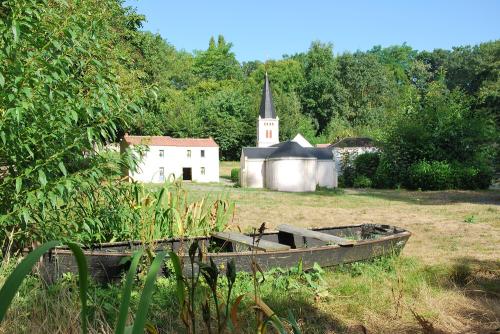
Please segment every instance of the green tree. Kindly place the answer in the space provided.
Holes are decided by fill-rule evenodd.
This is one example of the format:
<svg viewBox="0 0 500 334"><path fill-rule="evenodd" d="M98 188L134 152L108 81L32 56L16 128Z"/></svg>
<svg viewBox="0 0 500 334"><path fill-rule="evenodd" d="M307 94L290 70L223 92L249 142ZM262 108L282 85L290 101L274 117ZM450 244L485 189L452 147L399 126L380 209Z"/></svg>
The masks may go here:
<svg viewBox="0 0 500 334"><path fill-rule="evenodd" d="M240 64L235 58L235 54L231 51L232 43L227 43L222 35L219 34L217 44L212 36L210 40L208 49L204 51L196 51L193 68L194 73L201 78L206 79L220 80L235 79L240 79L242 76L242 70Z"/></svg>
<svg viewBox="0 0 500 334"><path fill-rule="evenodd" d="M73 232L89 227L84 219L96 219L77 208L83 196L93 196L101 183L109 174L110 163L97 149L105 144L116 140L117 128L126 126L129 116L130 91L120 85L132 81L130 77L117 80L116 73L126 72L118 60L118 52L125 49L114 45L115 41L125 39L127 32L133 33L127 25L129 13L114 0L105 0L105 4L89 0L85 1L3 1L0 17L0 163L2 172L0 186L0 238L12 237L21 246L32 241L66 237ZM102 11L94 11L98 4Z"/></svg>
<svg viewBox="0 0 500 334"><path fill-rule="evenodd" d="M325 44L318 42L313 42L309 50L304 58L304 63L305 83L301 91L301 97L304 113L313 118L316 124L317 134L321 133L326 127L330 119L335 116L344 116L348 107L345 91L338 79L338 67L335 60L331 44Z"/></svg>

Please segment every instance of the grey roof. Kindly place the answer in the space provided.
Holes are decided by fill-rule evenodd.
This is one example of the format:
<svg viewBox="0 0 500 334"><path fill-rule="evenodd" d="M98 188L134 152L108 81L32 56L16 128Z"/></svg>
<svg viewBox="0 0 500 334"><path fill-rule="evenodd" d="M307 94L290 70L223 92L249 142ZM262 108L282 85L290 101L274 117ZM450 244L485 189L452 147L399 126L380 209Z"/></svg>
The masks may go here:
<svg viewBox="0 0 500 334"><path fill-rule="evenodd" d="M248 158L249 159L266 159L270 154L276 150L276 148L274 147L264 147L266 148L260 147L244 147L242 150L242 154Z"/></svg>
<svg viewBox="0 0 500 334"><path fill-rule="evenodd" d="M299 144L295 142L291 141L286 141L267 157L270 158L285 158L289 157L310 158L315 158L315 155L309 150L303 147Z"/></svg>
<svg viewBox="0 0 500 334"><path fill-rule="evenodd" d="M310 151L318 160L333 160L333 153L331 148L320 148L313 147L309 148L304 148Z"/></svg>
<svg viewBox="0 0 500 334"><path fill-rule="evenodd" d="M348 147L375 147L375 142L373 139L366 137L353 137L351 138L345 138L331 145L331 147L337 147L341 148Z"/></svg>
<svg viewBox="0 0 500 334"><path fill-rule="evenodd" d="M265 80L263 90L260 107L259 113L261 118L276 118L276 114L273 102L272 93L268 78L267 71L265 75Z"/></svg>
<svg viewBox="0 0 500 334"><path fill-rule="evenodd" d="M298 143L291 141L284 141L269 147L244 147L242 150L242 154L249 159L261 159L285 157L315 157L319 160L333 160L333 153L331 148L303 147L298 144Z"/></svg>

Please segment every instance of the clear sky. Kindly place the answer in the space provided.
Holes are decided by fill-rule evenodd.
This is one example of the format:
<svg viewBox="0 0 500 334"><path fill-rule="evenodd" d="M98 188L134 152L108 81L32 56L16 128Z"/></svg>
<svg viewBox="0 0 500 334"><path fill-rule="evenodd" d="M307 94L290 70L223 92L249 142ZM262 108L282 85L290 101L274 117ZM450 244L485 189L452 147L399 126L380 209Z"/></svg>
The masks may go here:
<svg viewBox="0 0 500 334"><path fill-rule="evenodd" d="M449 48L459 45L474 44L500 38L500 0L433 0L363 0L325 1L317 0L289 1L281 0L206 0L202 1L186 0L169 1L165 0L126 0L125 4L137 8L139 13L146 15L147 21L142 29L158 33L177 48L189 51L206 49L210 36L224 35L226 40L234 44L233 50L240 61L278 59L284 54L291 54L307 50L312 40L334 43L334 53L347 51L366 50L375 45L387 46L406 42L411 46L419 50L431 50L435 48Z"/></svg>

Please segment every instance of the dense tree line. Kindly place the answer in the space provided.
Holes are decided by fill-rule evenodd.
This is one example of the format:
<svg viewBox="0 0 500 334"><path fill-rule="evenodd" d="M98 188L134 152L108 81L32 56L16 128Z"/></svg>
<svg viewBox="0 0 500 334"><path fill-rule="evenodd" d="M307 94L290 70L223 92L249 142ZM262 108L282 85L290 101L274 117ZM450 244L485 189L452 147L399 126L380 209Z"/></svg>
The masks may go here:
<svg viewBox="0 0 500 334"><path fill-rule="evenodd" d="M384 48L376 46L365 52L335 54L331 44L314 41L306 52L285 56L281 59L265 62L253 61L240 64L231 50L232 45L221 36L210 39L207 49L192 54L177 50L157 35L136 31L134 46L138 49L134 63L146 73L138 79L146 86L150 86L153 93L143 100L143 113L136 116L131 129L136 134L159 134L175 136L213 136L220 145L223 159L238 159L242 146L255 145L256 120L264 71L269 72L275 99L276 109L281 120L281 139L288 139L300 132L313 143L334 141L347 136L370 136L382 142L386 142L401 118L407 118L411 113L418 121L432 103L439 103L439 99L458 101L474 119L486 127L489 134L484 140L492 144L495 132L498 128L499 90L498 76L500 53L500 41L493 41L474 46L457 47L450 50L418 51L405 44Z"/></svg>

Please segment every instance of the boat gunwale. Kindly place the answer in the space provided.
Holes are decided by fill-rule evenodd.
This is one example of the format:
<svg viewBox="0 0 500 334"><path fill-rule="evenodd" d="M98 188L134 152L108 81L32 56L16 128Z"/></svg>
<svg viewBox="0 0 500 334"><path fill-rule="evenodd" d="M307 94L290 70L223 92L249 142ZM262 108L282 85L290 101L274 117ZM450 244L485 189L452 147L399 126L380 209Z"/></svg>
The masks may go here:
<svg viewBox="0 0 500 334"><path fill-rule="evenodd" d="M105 248L109 247L126 246L139 244L143 244L145 241L135 239L135 240L122 241L99 243L93 244L89 246L84 246L84 251ZM313 231L329 230L351 228L360 228L367 225L378 226L387 226L391 228L397 228L402 232L407 230L398 227L394 225L382 224L372 224L366 223L364 224L348 225L329 227L318 227L306 228ZM209 239L214 236L209 235L207 236L198 236L176 237L159 239L155 239L152 243L176 242L180 242L192 240ZM271 235L276 234L280 232L279 230L272 230L270 229L265 231L261 235ZM68 246L63 245L61 246L57 246L53 249L65 249L69 250ZM244 233L245 235L249 236L260 235L258 234L248 233Z"/></svg>
<svg viewBox="0 0 500 334"><path fill-rule="evenodd" d="M270 251L255 251L233 252L204 253L204 257L226 257L231 256L240 257L252 255L261 255L270 254L274 255L309 252L324 250L333 250L343 248L353 248L368 244L373 244L394 239L399 239L405 237L409 237L413 234L405 229L403 231L389 235L384 236L374 239L357 240L353 245L342 246L337 244L320 246L316 246L308 248L298 248L286 250ZM101 251L97 249L83 250L83 254L87 256L100 256L123 257L132 255L134 251L116 252L105 252ZM68 249L55 247L46 254L59 255L72 255L72 251ZM345 227L359 227L367 224L362 224L360 225L350 225ZM198 237L198 239L207 239L212 237ZM176 239L179 241L193 239L195 238L189 238L187 239ZM165 241L177 241L172 239L162 239ZM271 234L279 231L273 232L270 231L266 234ZM129 242L124 242L125 245L130 244ZM155 242L161 242L160 240ZM396 226L388 225L394 227Z"/></svg>

